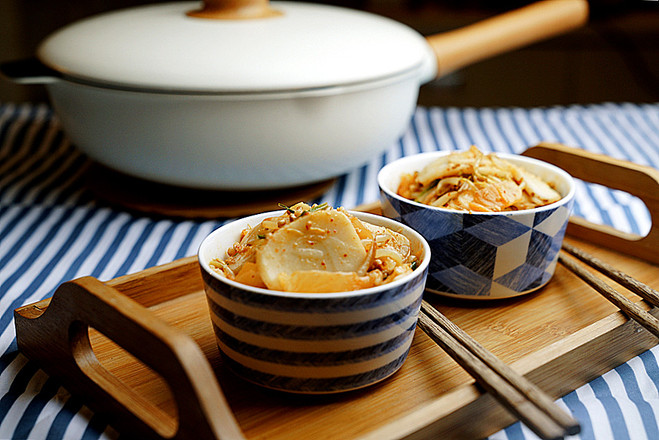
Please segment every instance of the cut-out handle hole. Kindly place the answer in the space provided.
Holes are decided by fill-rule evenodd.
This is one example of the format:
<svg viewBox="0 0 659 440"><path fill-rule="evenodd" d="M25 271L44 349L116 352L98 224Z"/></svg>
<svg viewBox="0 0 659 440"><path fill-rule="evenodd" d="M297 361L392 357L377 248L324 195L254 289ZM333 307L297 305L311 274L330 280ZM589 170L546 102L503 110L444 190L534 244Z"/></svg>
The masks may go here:
<svg viewBox="0 0 659 440"><path fill-rule="evenodd" d="M639 198L627 192L609 188L603 185L592 183L575 178L577 188L575 196L574 216L597 225L608 226L625 234L629 234L630 238L640 239L648 235L652 225L652 219L647 205Z"/></svg>
<svg viewBox="0 0 659 440"><path fill-rule="evenodd" d="M74 360L85 375L110 394L122 405L148 425L163 438L172 438L176 434L179 424L178 411L170 388L165 380L151 368L99 331L81 322L74 322L70 329L71 348Z"/></svg>

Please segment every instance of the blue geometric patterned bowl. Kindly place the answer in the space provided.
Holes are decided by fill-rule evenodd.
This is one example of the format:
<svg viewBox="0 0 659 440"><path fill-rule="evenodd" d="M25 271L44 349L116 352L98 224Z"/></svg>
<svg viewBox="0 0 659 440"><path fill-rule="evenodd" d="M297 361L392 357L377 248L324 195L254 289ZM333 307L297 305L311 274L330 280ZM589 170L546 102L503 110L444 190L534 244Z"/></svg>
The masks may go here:
<svg viewBox="0 0 659 440"><path fill-rule="evenodd" d="M574 199L575 185L571 176L560 168L538 160L518 155L502 154L498 156L530 171L546 181L554 184L555 188L563 197L558 202L539 208L509 212L487 213L471 213L434 207L409 200L396 194L402 174L420 170L433 160L451 152L433 152L404 157L383 167L378 174L382 208L384 215L408 225L423 235L430 244L432 254L427 281L427 290L446 296L474 299L489 299L514 297L535 291L546 284L553 275Z"/></svg>
<svg viewBox="0 0 659 440"><path fill-rule="evenodd" d="M228 224L211 233L201 244L198 256L216 339L225 363L238 375L251 382L270 388L289 392L310 394L333 393L365 387L385 379L400 368L407 356L413 337L425 284L430 254L428 243L417 233L409 228L385 217L361 213L351 213L364 221L390 228L405 235L411 242L413 251L423 259L413 273L404 278L382 286L349 292L327 293L290 293L251 287L224 278L209 268L209 262L215 258L224 258L226 249L238 240L239 234L248 225L256 226L265 218L281 214L281 212L271 212L248 217Z"/></svg>

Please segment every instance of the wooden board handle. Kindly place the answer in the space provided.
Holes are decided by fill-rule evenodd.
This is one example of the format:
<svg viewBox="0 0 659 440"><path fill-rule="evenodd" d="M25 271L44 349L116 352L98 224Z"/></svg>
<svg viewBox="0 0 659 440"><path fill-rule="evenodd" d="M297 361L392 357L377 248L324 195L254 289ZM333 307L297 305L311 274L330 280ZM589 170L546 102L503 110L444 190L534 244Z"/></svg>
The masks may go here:
<svg viewBox="0 0 659 440"><path fill-rule="evenodd" d="M576 178L626 192L642 200L649 211L652 223L648 234L643 237L623 232L609 226L597 224L578 217L572 217L567 229L567 233L578 238L633 256L641 258L659 265L659 228L656 223L659 218L659 170L576 148L569 147L561 144L544 142L525 150L524 155L551 163L563 169Z"/></svg>
<svg viewBox="0 0 659 440"><path fill-rule="evenodd" d="M19 349L30 359L38 362L48 374L61 380L71 392L89 396L89 406L109 418L110 424L139 438L174 439L219 439L236 440L244 438L222 393L214 373L198 345L189 336L174 329L152 314L147 309L113 288L90 276L61 284L51 299L16 309L14 315ZM97 360L88 335L91 326L160 375L171 389L178 410L178 423L164 421L156 407L124 384Z"/></svg>
<svg viewBox="0 0 659 440"><path fill-rule="evenodd" d="M589 15L589 6L587 0L545 0L479 22L462 28L427 37L426 39L433 50L437 59L437 76L441 76L479 61L553 37L581 27L587 23Z"/></svg>

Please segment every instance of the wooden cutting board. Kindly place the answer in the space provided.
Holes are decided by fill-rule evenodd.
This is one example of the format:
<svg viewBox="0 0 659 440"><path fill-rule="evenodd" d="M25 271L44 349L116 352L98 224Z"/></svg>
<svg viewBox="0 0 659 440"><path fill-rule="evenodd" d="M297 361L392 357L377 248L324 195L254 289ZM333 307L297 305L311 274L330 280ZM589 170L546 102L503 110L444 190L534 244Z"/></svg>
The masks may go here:
<svg viewBox="0 0 659 440"><path fill-rule="evenodd" d="M422 332L418 329L407 361L395 375L377 385L359 391L327 396L301 396L269 391L242 381L225 368L214 338L199 269L195 256L102 283L89 277L62 284L53 297L14 311L19 349L122 432L143 438L318 439L476 438L488 435L512 423L515 419L477 385L470 376ZM472 302L429 296L427 300L498 357L556 399L657 344L657 338L626 317L579 278L559 265L551 282L538 292L515 299ZM635 242L625 243L624 250L607 250L599 244L572 236L565 240L658 290L659 274L656 264L626 254L634 251ZM642 300L621 289L621 293L650 310ZM657 204L650 200L651 213L657 212ZM656 253L657 244L648 247ZM657 308L650 312L659 317Z"/></svg>

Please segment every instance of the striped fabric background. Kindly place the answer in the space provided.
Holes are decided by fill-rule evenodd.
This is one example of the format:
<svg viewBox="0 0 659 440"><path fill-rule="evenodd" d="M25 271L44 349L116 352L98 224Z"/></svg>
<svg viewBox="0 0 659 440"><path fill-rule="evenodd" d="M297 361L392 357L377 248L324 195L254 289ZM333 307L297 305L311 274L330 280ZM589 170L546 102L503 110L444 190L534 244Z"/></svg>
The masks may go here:
<svg viewBox="0 0 659 440"><path fill-rule="evenodd" d="M90 162L71 146L48 105L0 103L0 438L61 439L118 438L118 434L87 409L79 397L73 396L17 352L12 312L18 307L50 296L61 282L87 275L106 280L196 253L202 238L221 224L223 220L203 221L156 219L118 211L94 200L84 184L84 169ZM378 199L376 175L381 166L401 156L439 149L462 149L474 144L486 151L519 152L540 141L553 141L659 168L659 104L602 104L598 105L530 109L512 108L490 109L418 108L406 134L380 157L341 178L319 201L349 208ZM582 423L581 439L659 439L659 348L655 347L559 400L559 404L569 409ZM645 206L633 196L594 185L579 184L575 214L631 233L645 234L652 223ZM495 440L536 438L524 425L517 423L490 437Z"/></svg>

